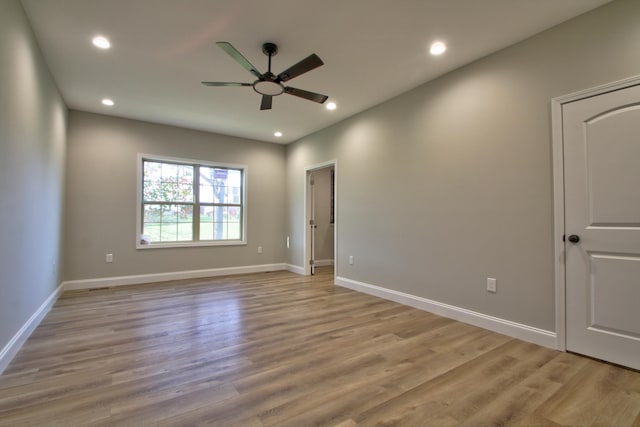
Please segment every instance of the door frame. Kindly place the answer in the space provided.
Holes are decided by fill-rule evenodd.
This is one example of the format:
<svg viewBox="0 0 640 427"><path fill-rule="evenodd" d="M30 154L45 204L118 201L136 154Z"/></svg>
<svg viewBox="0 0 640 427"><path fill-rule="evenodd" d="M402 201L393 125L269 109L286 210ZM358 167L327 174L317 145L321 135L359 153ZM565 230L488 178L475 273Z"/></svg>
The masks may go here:
<svg viewBox="0 0 640 427"><path fill-rule="evenodd" d="M640 84L640 75L583 90L551 99L553 178L554 212L554 259L555 281L555 313L556 335L556 348L561 351L566 351L566 281L565 256L565 244L561 238L565 233L565 210L563 128L562 106L564 104L622 89Z"/></svg>
<svg viewBox="0 0 640 427"><path fill-rule="evenodd" d="M338 254L337 250L338 246L338 178L338 161L335 159L324 162L304 167L304 201L303 245L304 251L303 258L305 275L311 275L311 267L309 262L311 254L311 227L309 227L309 222L311 218L311 191L309 181L310 174L314 171L330 167L334 167L334 225L333 229L334 235L334 278L337 271L338 265Z"/></svg>

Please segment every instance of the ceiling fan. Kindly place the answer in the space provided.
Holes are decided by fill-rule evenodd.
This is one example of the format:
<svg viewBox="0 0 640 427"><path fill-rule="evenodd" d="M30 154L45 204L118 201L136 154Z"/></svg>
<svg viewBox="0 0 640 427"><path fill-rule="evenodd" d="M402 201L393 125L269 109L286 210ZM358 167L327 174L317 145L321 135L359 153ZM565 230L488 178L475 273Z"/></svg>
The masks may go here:
<svg viewBox="0 0 640 427"><path fill-rule="evenodd" d="M243 55L228 42L217 42L216 44L248 71L258 78L252 83L222 82L201 82L206 86L249 86L253 87L254 91L262 95L260 110L268 110L272 108L272 97L285 93L322 104L329 98L327 96L304 90L286 86L283 83L314 69L324 64L322 60L314 53L290 67L276 76L271 71L271 58L277 54L278 48L276 44L268 42L262 45L262 52L268 56L268 71L264 74L259 72Z"/></svg>

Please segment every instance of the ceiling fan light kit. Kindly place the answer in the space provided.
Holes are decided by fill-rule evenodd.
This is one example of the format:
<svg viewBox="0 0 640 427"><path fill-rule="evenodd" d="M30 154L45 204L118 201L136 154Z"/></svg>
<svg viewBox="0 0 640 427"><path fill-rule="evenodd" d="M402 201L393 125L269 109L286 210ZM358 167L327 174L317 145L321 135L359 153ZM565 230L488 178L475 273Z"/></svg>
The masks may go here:
<svg viewBox="0 0 640 427"><path fill-rule="evenodd" d="M262 52L268 56L268 71L264 74L259 72L243 55L228 42L217 42L216 44L244 68L259 79L251 83L225 82L201 82L206 86L251 86L257 94L263 95L260 110L268 110L272 108L272 97L285 93L322 104L328 99L328 96L304 90L286 86L283 83L325 64L316 54L312 54L287 69L276 76L271 71L271 58L277 54L278 48L276 44L269 42L263 44L262 48Z"/></svg>
<svg viewBox="0 0 640 427"><path fill-rule="evenodd" d="M270 81L266 80L256 80L253 84L253 89L258 93L264 95L273 96L277 96L285 92L285 88L281 83L277 83Z"/></svg>

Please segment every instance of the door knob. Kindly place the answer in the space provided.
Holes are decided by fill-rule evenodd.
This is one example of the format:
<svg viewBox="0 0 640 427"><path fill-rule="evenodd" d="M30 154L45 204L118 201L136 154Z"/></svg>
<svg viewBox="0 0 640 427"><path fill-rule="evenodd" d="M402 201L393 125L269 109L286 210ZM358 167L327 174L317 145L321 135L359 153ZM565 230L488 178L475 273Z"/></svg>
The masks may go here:
<svg viewBox="0 0 640 427"><path fill-rule="evenodd" d="M569 242L574 243L578 243L580 241L580 237L577 235L573 234L568 237Z"/></svg>

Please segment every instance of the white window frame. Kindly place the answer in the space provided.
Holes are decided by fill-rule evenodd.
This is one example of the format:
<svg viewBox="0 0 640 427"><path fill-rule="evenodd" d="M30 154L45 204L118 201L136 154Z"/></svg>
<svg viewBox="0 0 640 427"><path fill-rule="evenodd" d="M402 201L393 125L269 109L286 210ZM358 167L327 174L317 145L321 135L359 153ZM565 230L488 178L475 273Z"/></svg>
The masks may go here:
<svg viewBox="0 0 640 427"><path fill-rule="evenodd" d="M214 246L235 246L247 244L247 188L248 166L246 165L225 163L165 156L139 153L137 157L137 183L136 232L135 236L136 240L136 249L143 249L141 250L164 248L191 247ZM211 240L202 241L196 240L188 241L166 242L160 242L148 244L143 244L141 240L142 231L143 205L143 196L142 192L143 178L143 163L145 160L150 161L166 162L190 165L236 169L242 170L242 219L241 224L242 230L242 240L219 240L215 241ZM197 213L194 208L194 220Z"/></svg>

